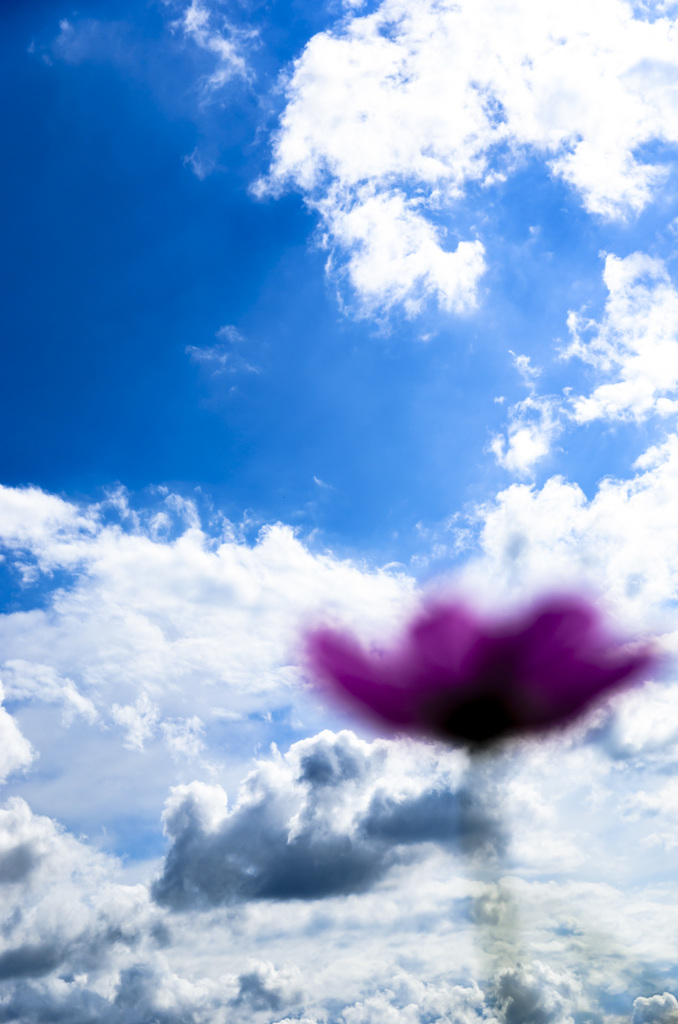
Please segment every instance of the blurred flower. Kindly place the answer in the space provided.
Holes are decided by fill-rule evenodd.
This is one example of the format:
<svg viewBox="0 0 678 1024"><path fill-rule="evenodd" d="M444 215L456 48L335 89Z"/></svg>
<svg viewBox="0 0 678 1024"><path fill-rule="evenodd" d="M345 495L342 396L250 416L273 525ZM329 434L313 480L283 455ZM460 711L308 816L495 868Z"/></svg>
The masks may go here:
<svg viewBox="0 0 678 1024"><path fill-rule="evenodd" d="M650 646L630 647L615 640L604 626L598 613L588 602L576 597L546 598L522 616L484 621L461 603L439 603L428 607L411 622L402 640L390 651L367 653L352 636L327 628L314 629L306 637L307 661L314 675L329 689L351 700L372 716L395 729L484 745L507 735L537 732L569 722L601 696L643 674L657 662Z"/></svg>

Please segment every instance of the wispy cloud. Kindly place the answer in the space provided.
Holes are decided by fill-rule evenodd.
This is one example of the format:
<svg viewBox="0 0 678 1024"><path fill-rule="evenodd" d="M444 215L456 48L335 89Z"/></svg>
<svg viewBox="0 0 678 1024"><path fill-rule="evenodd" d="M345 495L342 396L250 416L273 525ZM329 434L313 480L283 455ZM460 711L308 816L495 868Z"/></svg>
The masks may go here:
<svg viewBox="0 0 678 1024"><path fill-rule="evenodd" d="M191 0L190 6L185 7L173 24L175 31L179 31L201 49L213 55L215 66L213 71L204 76L202 84L204 98L209 98L223 88L225 84L235 77L251 80L253 73L247 58L247 48L253 44L258 34L256 29L244 27L228 20L219 9L220 5L207 3L202 0Z"/></svg>
<svg viewBox="0 0 678 1024"><path fill-rule="evenodd" d="M188 345L185 350L190 359L210 372L211 376L215 376L225 373L247 372L254 373L261 373L260 369L254 365L247 362L236 349L245 341L243 335L232 325L223 325L216 333L219 343L209 346L202 346Z"/></svg>

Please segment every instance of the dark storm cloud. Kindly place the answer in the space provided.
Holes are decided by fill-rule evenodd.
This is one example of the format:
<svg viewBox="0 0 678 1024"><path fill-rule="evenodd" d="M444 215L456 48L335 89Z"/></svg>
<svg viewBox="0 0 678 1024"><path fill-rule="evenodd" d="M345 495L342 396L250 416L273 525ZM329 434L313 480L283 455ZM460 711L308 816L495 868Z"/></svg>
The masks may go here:
<svg viewBox="0 0 678 1024"><path fill-rule="evenodd" d="M214 787L187 786L175 797L165 818L172 844L152 893L157 902L175 910L211 906L249 900L312 900L368 891L396 864L413 855L406 848L429 842L472 849L497 840L495 824L467 789L460 789L438 768L419 774L406 795L386 788L390 780L385 765L388 756L395 758L397 747L382 743L366 745L346 731L335 736L327 732L295 745L279 764L265 763L253 774L234 809L214 823L206 808L217 799Z"/></svg>

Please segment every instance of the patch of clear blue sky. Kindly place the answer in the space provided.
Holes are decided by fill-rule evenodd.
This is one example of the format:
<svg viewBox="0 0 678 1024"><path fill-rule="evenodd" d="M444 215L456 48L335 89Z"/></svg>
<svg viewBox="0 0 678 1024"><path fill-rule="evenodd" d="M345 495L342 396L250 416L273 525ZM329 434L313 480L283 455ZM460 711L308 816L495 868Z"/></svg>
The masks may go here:
<svg viewBox="0 0 678 1024"><path fill-rule="evenodd" d="M466 201L444 215L452 236L469 237L473 225L486 245L488 264L478 313L460 318L429 309L414 322L394 313L387 332L340 315L332 286L324 280L324 253L310 244L316 224L297 194L257 203L247 188L267 167L270 131L283 98L271 90L280 69L339 12L327 6L297 3L259 6L249 14L261 29L261 46L252 53L257 77L251 87L235 79L212 104L200 105L197 82L212 60L190 44L180 49L167 33L167 8L118 2L80 2L76 12L51 1L3 7L1 128L6 154L0 170L3 222L4 353L0 389L0 480L7 485L32 483L67 496L94 498L116 480L135 492L162 483L190 496L197 486L237 522L248 508L259 522L279 519L318 533L318 543L387 560L407 560L416 545L416 522L434 522L490 496L511 481L485 450L492 433L503 428L507 407L527 394L507 351L526 353L547 370L539 391L585 380L581 367L553 363L553 339L566 339L565 314L586 304L598 314L604 301L599 249L624 255L639 248L669 257L673 242L661 230L672 212L653 206L640 218L613 227L585 213L577 196L550 176L542 161L530 158L504 185L470 189ZM536 479L557 471L580 481L590 494L603 472L626 475L645 438L595 426L568 434ZM258 369L218 373L186 356L186 346L214 346L219 327L233 323L246 339L236 347L241 360ZM77 63L60 59L50 49L63 18L101 21ZM200 181L183 160L197 148L218 164L214 172Z"/></svg>

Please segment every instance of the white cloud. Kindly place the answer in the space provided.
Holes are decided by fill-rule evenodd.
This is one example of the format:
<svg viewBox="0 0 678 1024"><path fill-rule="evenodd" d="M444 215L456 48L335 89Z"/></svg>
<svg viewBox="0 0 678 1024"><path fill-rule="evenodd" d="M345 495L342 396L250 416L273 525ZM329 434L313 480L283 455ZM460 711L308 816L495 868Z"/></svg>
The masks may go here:
<svg viewBox="0 0 678 1024"><path fill-rule="evenodd" d="M155 731L159 715L159 708L150 700L148 693L143 692L134 704L121 706L116 703L112 704L110 711L112 719L126 730L125 745L131 749L142 751L146 740L152 737Z"/></svg>
<svg viewBox="0 0 678 1024"><path fill-rule="evenodd" d="M604 479L590 501L578 485L558 476L549 478L540 490L526 484L515 484L498 494L496 499L479 510L481 557L467 568L469 578L477 574L487 591L506 593L516 589L552 587L565 584L592 586L637 622L649 624L678 597L678 555L675 542L675 508L678 501L678 435L671 435L636 475L627 480Z"/></svg>
<svg viewBox="0 0 678 1024"><path fill-rule="evenodd" d="M63 707L63 719L68 725L75 715L80 715L92 722L98 717L93 702L80 693L72 680L60 678L51 666L26 661L22 659L9 659L1 668L3 683L7 699L17 701L36 701L61 703Z"/></svg>
<svg viewBox="0 0 678 1024"><path fill-rule="evenodd" d="M495 434L490 441L489 448L499 465L519 477L531 477L536 464L550 454L553 442L563 429L560 400L553 396L540 396L536 394L535 383L542 372L541 368L533 366L529 356L509 350L516 368L524 384L528 387L530 394L524 399L510 406L507 411L508 427L505 435ZM495 398L495 402L502 404L503 400Z"/></svg>
<svg viewBox="0 0 678 1024"><path fill-rule="evenodd" d="M259 373L259 368L247 362L229 346L222 344L217 344L210 346L198 346L190 345L186 347L185 351L189 358L211 372L212 377L225 373L248 372Z"/></svg>
<svg viewBox="0 0 678 1024"><path fill-rule="evenodd" d="M504 970L497 980L498 1001L506 1024L525 1024L538 1021L547 1024L574 1024L574 1012L587 1009L586 1000L582 998L581 986L572 974L560 975L537 959L530 965Z"/></svg>
<svg viewBox="0 0 678 1024"><path fill-rule="evenodd" d="M367 628L401 613L413 597L414 582L390 571L368 571L328 554L313 555L288 527L279 524L263 528L255 545L247 544L228 523L216 538L203 531L194 503L172 494L162 501L163 529L158 528L157 513L132 521L126 529L114 522L105 523L99 506L84 511L36 491L1 488L0 493L0 528L4 527L3 545L33 558L42 573L77 566L79 572L71 587L55 591L50 610L4 616L1 628L8 662L22 659L53 668L59 677L74 680L80 692L106 707L106 694L138 696L145 691L153 702L174 692L180 708L184 693L204 692L211 704L240 693L249 709L258 706L254 694L278 692L304 620L321 609ZM251 625L256 620L259 644L250 643ZM169 522L179 534L168 540Z"/></svg>
<svg viewBox="0 0 678 1024"><path fill-rule="evenodd" d="M197 758L205 746L203 738L204 730L204 724L198 716L195 715L187 719L163 722L162 727L166 742L173 757Z"/></svg>
<svg viewBox="0 0 678 1024"><path fill-rule="evenodd" d="M474 1024L482 1019L491 1023L492 1019L485 1016L486 1009L484 996L477 986L450 985L444 982L428 983L422 982L401 970L393 979L389 987L365 998L344 1009L342 1016L346 1024L418 1024L422 1019L439 1020L452 1020L457 1024Z"/></svg>
<svg viewBox="0 0 678 1024"><path fill-rule="evenodd" d="M203 152L200 148L196 146L191 153L184 156L183 161L183 165L190 168L197 178L201 181L205 180L214 171L217 166L217 162L216 158Z"/></svg>
<svg viewBox="0 0 678 1024"><path fill-rule="evenodd" d="M407 198L400 190L379 194L363 188L354 201L338 202L335 193L317 204L328 232L327 245L338 247L349 254L343 270L359 300L359 315L373 316L382 309L401 304L409 316L417 315L426 299L434 298L441 308L458 313L468 312L476 306L478 281L485 271L484 247L480 241L460 241L452 252L441 246L441 232L421 212L421 203Z"/></svg>
<svg viewBox="0 0 678 1024"><path fill-rule="evenodd" d="M559 414L559 402L551 396L538 396L533 394L510 407L508 411L508 427L505 437L498 434L493 437L489 446L499 465L520 477L531 476L537 463L549 455L554 439L562 432L562 420Z"/></svg>
<svg viewBox="0 0 678 1024"><path fill-rule="evenodd" d="M572 387L564 388L566 397L536 394L536 382L542 371L532 365L529 357L511 352L516 367L524 383L530 390L528 397L510 406L507 412L508 425L504 434L494 434L488 447L502 467L522 478L532 476L536 464L551 452L554 440L564 431L567 423L581 425L598 419L642 422L653 414L664 418L678 411L678 295L664 263L641 252L636 252L623 259L611 254L606 254L603 278L609 294L600 321L587 316L585 310L569 313L567 321L572 340L560 358L578 357L592 368L595 385L590 394L572 394ZM651 447L641 459L652 460L655 449Z"/></svg>
<svg viewBox="0 0 678 1024"><path fill-rule="evenodd" d="M3 489L0 505L0 535L2 546L13 551L24 549L35 557L42 571L48 571L58 565L76 565L80 557L79 540L87 541L96 530L99 516L99 506L92 506L83 513L76 505L32 487Z"/></svg>
<svg viewBox="0 0 678 1024"><path fill-rule="evenodd" d="M623 0L604 0L593 9L583 0L503 3L498 0L410 0L384 0L371 12L354 9L330 30L316 34L305 47L286 84L287 104L280 121L269 178L257 185L258 192L297 188L320 213L331 252L330 265L347 276L361 310L402 304L411 315L426 298L456 312L474 307L484 263L484 247L470 228L465 238L446 240L436 222L454 223L456 206L472 181L485 185L511 174L524 154L536 154L546 161L553 174L571 184L589 213L621 220L642 209L662 185L665 168L645 161L638 153L645 142L678 142L678 65L670 16L642 21Z"/></svg>
<svg viewBox="0 0 678 1024"><path fill-rule="evenodd" d="M637 251L623 259L613 255L606 255L604 280L609 293L601 321L588 319L583 312L569 314L568 324L573 340L564 355L578 357L591 365L607 381L595 387L590 396L577 396L572 399L574 419L582 424L600 418L642 421L652 414L664 416L678 413L678 400L674 397L678 384L678 294L662 261Z"/></svg>
<svg viewBox="0 0 678 1024"><path fill-rule="evenodd" d="M4 707L0 706L0 782L4 782L11 773L27 768L31 764L34 755L30 742L24 737L13 718ZM0 685L0 702L4 697L3 690Z"/></svg>

